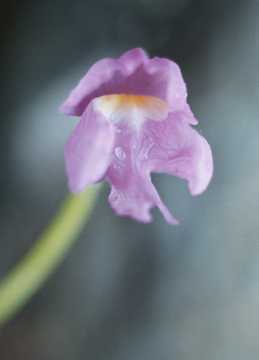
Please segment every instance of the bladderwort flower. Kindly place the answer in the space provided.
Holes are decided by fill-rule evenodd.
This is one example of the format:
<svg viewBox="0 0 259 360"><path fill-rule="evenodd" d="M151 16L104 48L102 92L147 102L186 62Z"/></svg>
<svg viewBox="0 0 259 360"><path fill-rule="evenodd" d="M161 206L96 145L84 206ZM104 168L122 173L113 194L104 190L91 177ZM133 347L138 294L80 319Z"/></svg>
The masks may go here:
<svg viewBox="0 0 259 360"><path fill-rule="evenodd" d="M169 224L179 223L172 215L161 199L151 180L151 173L166 173L187 180L190 193L196 196L204 191L211 179L213 170L213 161L210 147L206 140L191 126L198 123L187 102L187 90L180 70L177 64L169 59L156 57L150 59L142 48L135 48L125 53L117 59L105 58L95 63L72 91L61 107L62 112L69 115L80 116L80 120L65 146L65 161L70 190L75 193L83 191L87 186L105 180L111 185L109 203L117 214L131 217L142 222L150 222L152 218L150 211L153 207L157 206Z"/></svg>

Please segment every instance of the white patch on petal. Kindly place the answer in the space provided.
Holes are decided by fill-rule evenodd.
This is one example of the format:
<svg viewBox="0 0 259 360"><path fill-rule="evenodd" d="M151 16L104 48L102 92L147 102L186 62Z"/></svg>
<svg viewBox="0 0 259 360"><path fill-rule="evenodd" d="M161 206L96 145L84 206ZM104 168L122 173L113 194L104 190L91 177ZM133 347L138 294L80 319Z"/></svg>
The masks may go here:
<svg viewBox="0 0 259 360"><path fill-rule="evenodd" d="M117 123L121 121L128 121L134 128L139 129L145 120L151 120L160 121L166 119L168 114L168 106L166 102L156 97L151 96L147 96L128 94L116 94L112 95L108 95L102 96L97 98L93 101L95 110L100 111L105 117L110 119L112 122Z"/></svg>

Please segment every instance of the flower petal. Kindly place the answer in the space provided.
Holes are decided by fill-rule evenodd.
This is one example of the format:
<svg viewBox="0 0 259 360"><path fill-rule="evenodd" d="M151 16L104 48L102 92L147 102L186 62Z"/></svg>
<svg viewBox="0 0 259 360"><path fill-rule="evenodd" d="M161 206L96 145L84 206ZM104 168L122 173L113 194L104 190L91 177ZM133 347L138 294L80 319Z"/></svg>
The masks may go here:
<svg viewBox="0 0 259 360"><path fill-rule="evenodd" d="M125 88L125 82L130 74L134 73L136 69L149 59L146 54L141 48L136 48L126 52L118 59L109 58L105 58L96 62L88 71L75 88L71 92L67 99L60 107L60 111L68 115L73 115L80 116L84 111L90 101L96 97L107 94L118 93L123 85Z"/></svg>
<svg viewBox="0 0 259 360"><path fill-rule="evenodd" d="M112 185L111 192L109 196L109 202L111 206L116 213L121 216L128 216L132 218L142 222L147 223L152 221L152 217L150 213L151 208L157 206L160 210L167 222L171 224L178 224L178 222L172 215L160 198L154 186L149 178L139 178L137 182L135 178L132 182L125 187L119 187Z"/></svg>
<svg viewBox="0 0 259 360"><path fill-rule="evenodd" d="M138 155L138 138L135 137L133 132L126 124L122 124L116 135L116 144L114 151L113 160L106 174L106 178L111 186L111 192L109 198L109 202L111 206L118 215L129 216L139 221L147 223L151 221L152 217L150 213L151 208L157 206L160 210L168 222L173 224L177 224L177 220L173 217L161 200L151 180L149 171L141 171L143 170L137 163Z"/></svg>
<svg viewBox="0 0 259 360"><path fill-rule="evenodd" d="M80 116L84 111L91 100L98 96L117 94L130 94L156 97L168 103L170 111L174 111L186 109L186 114L189 113L185 118L187 122L193 123L197 123L190 111L186 102L187 94L186 87L180 69L176 63L168 59L156 57L149 59L142 49L137 48L127 52L117 59L106 58L97 62L93 65L75 88L61 107L60 110L67 114Z"/></svg>
<svg viewBox="0 0 259 360"><path fill-rule="evenodd" d="M60 106L60 111L68 115L81 116L92 99L96 98L95 97L103 95L107 93L106 86L112 82L116 82L116 78L121 77L120 72L121 74L122 67L120 63L111 58L104 58L104 59L97 61L89 70L86 74L80 81L77 86L73 89L64 103Z"/></svg>
<svg viewBox="0 0 259 360"><path fill-rule="evenodd" d="M83 114L81 119L69 139L65 147L65 155L66 169L69 181L69 186L72 192L81 192L87 185L95 183L101 180L110 164L114 142L115 132L113 124L106 119L101 113L94 110L92 103L91 103Z"/></svg>
<svg viewBox="0 0 259 360"><path fill-rule="evenodd" d="M151 59L140 67L131 75L127 78L127 85L131 92L134 93L157 97L167 102L171 110L175 111L184 107L186 103L187 93L186 87L179 66L174 62L168 59L156 57Z"/></svg>
<svg viewBox="0 0 259 360"><path fill-rule="evenodd" d="M119 60L125 67L128 71L130 73L132 73L137 68L148 61L149 60L148 56L144 50L140 48L135 48L126 52L122 55L120 56Z"/></svg>
<svg viewBox="0 0 259 360"><path fill-rule="evenodd" d="M195 130L182 119L182 113L171 113L166 121L160 122L149 121L144 124L142 151L139 156L142 158L146 157L145 166L152 172L164 172L187 180L191 194L196 195L201 193L205 190L211 179L213 171L213 161L210 147L206 140Z"/></svg>

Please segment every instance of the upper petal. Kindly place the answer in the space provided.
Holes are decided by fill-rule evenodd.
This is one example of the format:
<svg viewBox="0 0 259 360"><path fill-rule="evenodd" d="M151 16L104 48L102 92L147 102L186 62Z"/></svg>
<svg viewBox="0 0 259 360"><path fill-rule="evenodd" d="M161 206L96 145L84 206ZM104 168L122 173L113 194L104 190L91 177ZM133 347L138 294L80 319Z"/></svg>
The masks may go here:
<svg viewBox="0 0 259 360"><path fill-rule="evenodd" d="M123 64L130 74L131 73L137 68L148 61L149 59L148 55L146 53L143 49L139 48L135 48L126 52L120 56L118 60Z"/></svg>
<svg viewBox="0 0 259 360"><path fill-rule="evenodd" d="M85 110L90 101L94 98L102 95L107 93L107 85L112 82L116 83L116 79L121 78L122 69L122 65L114 59L110 58L104 58L104 59L97 61L88 71L85 75L76 86L70 93L68 97L65 101L60 107L60 111L68 115L73 115L80 116Z"/></svg>
<svg viewBox="0 0 259 360"><path fill-rule="evenodd" d="M181 113L177 112L169 114L168 120L159 123L151 121L145 123L140 154L139 156L143 158L143 162L150 171L157 172L164 172L187 180L191 194L196 195L204 191L210 182L213 172L213 162L211 150L207 140L182 119Z"/></svg>
<svg viewBox="0 0 259 360"><path fill-rule="evenodd" d="M107 58L100 60L93 65L79 83L72 91L60 109L63 113L80 116L84 111L88 104L93 98L104 95L125 93L123 94L129 94L158 97L162 100L167 102L171 111L181 110L187 106L186 100L187 94L186 87L180 69L176 63L168 59L155 57L150 59L142 49L137 48L127 52L117 59ZM185 117L188 122L195 122L193 116Z"/></svg>
<svg viewBox="0 0 259 360"><path fill-rule="evenodd" d="M61 112L70 115L80 116L84 111L89 102L96 97L108 94L118 93L122 86L125 86L125 80L140 66L148 60L146 53L141 48L136 48L126 52L122 56L117 59L109 58L105 58L96 62L88 71L75 88L71 92L65 102L60 107Z"/></svg>
<svg viewBox="0 0 259 360"><path fill-rule="evenodd" d="M128 79L130 85L132 82L132 88L136 89L139 92L144 91L146 95L150 95L158 97L167 102L171 110L175 111L184 107L186 103L187 93L185 82L184 82L180 68L175 62L165 58L154 57L144 64Z"/></svg>
<svg viewBox="0 0 259 360"><path fill-rule="evenodd" d="M111 162L111 156L114 143L115 133L113 124L104 117L100 112L96 111L91 103L87 108L78 124L66 143L65 150L65 156L66 170L69 182L69 186L72 192L80 192L88 185L99 181L104 175Z"/></svg>

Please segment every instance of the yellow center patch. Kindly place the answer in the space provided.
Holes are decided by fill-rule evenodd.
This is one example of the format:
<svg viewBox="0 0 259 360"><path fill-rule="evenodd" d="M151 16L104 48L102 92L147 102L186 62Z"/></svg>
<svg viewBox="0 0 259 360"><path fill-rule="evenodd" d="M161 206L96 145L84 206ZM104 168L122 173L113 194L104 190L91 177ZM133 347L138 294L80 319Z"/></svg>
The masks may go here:
<svg viewBox="0 0 259 360"><path fill-rule="evenodd" d="M156 97L130 94L114 94L112 95L106 95L99 97L94 100L94 105L96 109L100 111L104 116L109 118L113 121L117 122L121 120L128 120L132 123L137 125L148 119L158 121L164 120L168 114L168 106L166 102Z"/></svg>

